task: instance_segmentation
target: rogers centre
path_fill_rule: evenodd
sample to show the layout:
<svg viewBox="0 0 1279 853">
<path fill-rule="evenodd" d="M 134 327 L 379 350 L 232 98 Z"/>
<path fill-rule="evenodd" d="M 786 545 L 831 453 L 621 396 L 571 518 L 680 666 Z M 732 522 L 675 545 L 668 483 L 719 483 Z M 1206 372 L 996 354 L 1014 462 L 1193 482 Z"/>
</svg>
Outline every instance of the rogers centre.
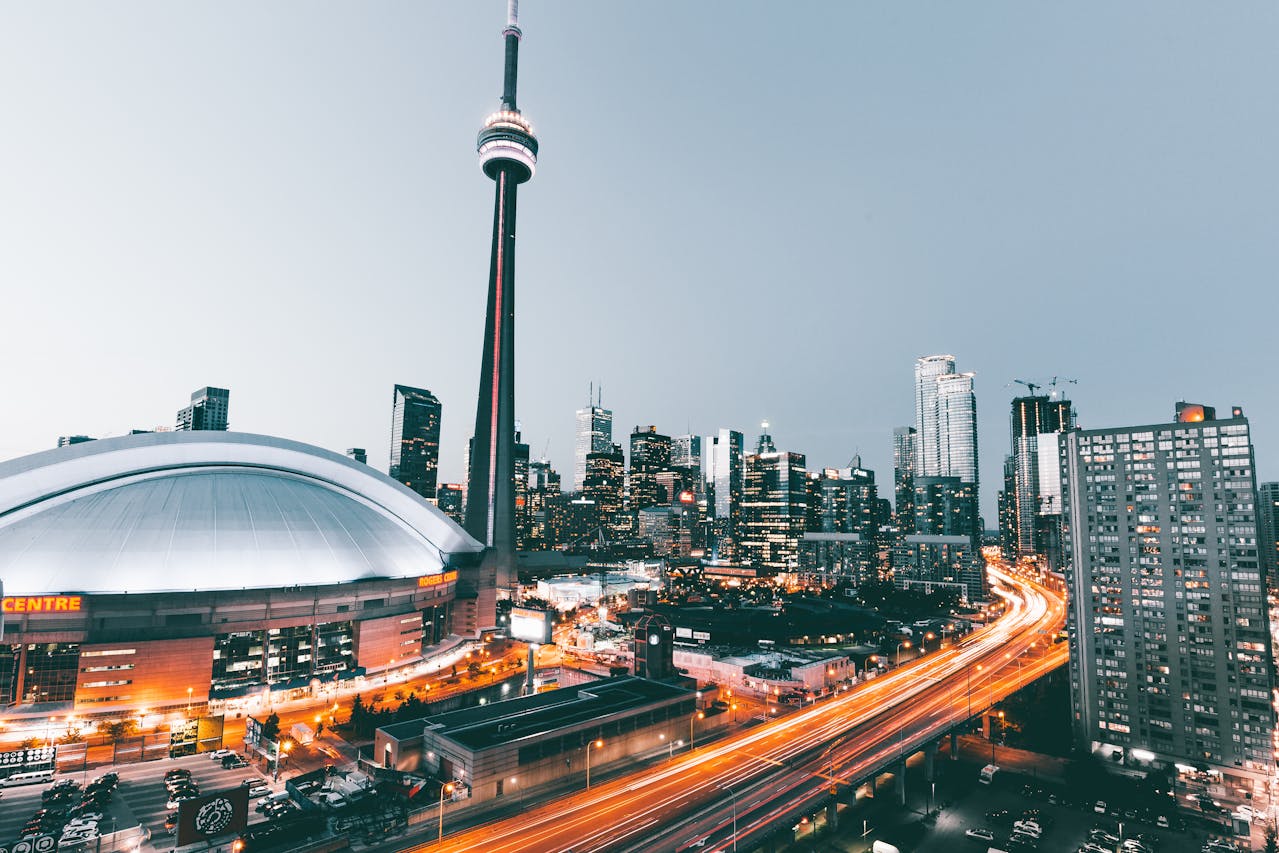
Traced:
<svg viewBox="0 0 1279 853">
<path fill-rule="evenodd" d="M 419 661 L 449 634 L 458 568 L 479 559 L 483 546 L 430 504 L 389 477 L 338 454 L 289 440 L 239 433 L 191 431 L 132 435 L 73 445 L 0 463 L 0 620 L 0 720 L 67 714 L 108 717 L 143 709 L 156 714 L 196 705 L 224 711 L 261 700 L 313 694 L 329 685 Z"/>
</svg>

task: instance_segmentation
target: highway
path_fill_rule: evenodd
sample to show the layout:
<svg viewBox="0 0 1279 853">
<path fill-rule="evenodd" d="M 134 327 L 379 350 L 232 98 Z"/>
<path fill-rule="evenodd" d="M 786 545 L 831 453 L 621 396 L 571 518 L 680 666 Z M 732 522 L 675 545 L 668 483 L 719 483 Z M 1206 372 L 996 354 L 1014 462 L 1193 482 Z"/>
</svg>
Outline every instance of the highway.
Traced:
<svg viewBox="0 0 1279 853">
<path fill-rule="evenodd" d="M 404 851 L 525 851 L 529 853 L 592 853 L 600 851 L 734 850 L 734 840 L 744 846 L 781 822 L 816 810 L 837 785 L 844 795 L 875 772 L 888 770 L 926 743 L 940 739 L 951 727 L 1067 661 L 1067 646 L 1051 642 L 1066 618 L 1063 596 L 1009 570 L 991 567 L 992 589 L 1009 603 L 1003 617 L 954 644 L 808 708 L 720 740 L 672 760 L 528 810 L 519 815 L 446 836 L 442 842 L 405 847 Z"/>
</svg>

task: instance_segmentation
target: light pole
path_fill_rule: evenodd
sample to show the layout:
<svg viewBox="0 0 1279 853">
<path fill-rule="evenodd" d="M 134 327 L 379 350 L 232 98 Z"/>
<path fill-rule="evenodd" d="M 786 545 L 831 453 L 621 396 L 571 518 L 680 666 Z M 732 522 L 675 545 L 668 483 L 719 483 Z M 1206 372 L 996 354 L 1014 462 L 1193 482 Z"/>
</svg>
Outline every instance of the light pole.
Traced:
<svg viewBox="0 0 1279 853">
<path fill-rule="evenodd" d="M 588 744 L 586 750 L 586 789 L 589 790 L 590 784 L 590 763 L 591 747 L 602 748 L 603 744 L 602 739 L 596 739 L 596 740 Z"/>
<path fill-rule="evenodd" d="M 280 765 L 283 756 L 286 756 L 289 750 L 289 746 L 280 740 L 276 740 L 275 759 L 273 777 L 273 781 L 278 781 L 279 777 Z"/>
<path fill-rule="evenodd" d="M 900 652 L 903 647 L 909 649 L 911 645 L 909 640 L 903 641 L 897 645 L 896 654 L 896 665 L 900 667 L 901 661 Z"/>
<path fill-rule="evenodd" d="M 190 718 L 192 701 L 193 691 L 193 687 L 188 687 L 186 691 L 188 695 L 187 708 L 187 714 L 188 718 Z"/>
<path fill-rule="evenodd" d="M 451 794 L 455 788 L 452 782 L 441 786 L 440 792 L 439 809 L 439 826 L 438 843 L 442 843 L 443 831 L 443 807 L 445 794 Z"/>
<path fill-rule="evenodd" d="M 729 792 L 732 799 L 732 815 L 733 827 L 732 834 L 733 850 L 737 851 L 737 824 L 735 798 L 735 792 L 731 786 L 721 786 Z"/>
<path fill-rule="evenodd" d="M 996 755 L 996 745 L 995 734 L 993 728 L 990 735 L 991 751 L 991 758 L 990 763 L 994 766 Z M 998 711 L 998 717 L 1000 724 L 1000 729 L 1001 735 L 1003 730 L 1004 711 Z"/>
<path fill-rule="evenodd" d="M 690 751 L 695 750 L 694 727 L 694 722 L 697 720 L 704 719 L 705 715 L 703 711 L 698 711 L 696 714 L 690 715 Z"/>
</svg>

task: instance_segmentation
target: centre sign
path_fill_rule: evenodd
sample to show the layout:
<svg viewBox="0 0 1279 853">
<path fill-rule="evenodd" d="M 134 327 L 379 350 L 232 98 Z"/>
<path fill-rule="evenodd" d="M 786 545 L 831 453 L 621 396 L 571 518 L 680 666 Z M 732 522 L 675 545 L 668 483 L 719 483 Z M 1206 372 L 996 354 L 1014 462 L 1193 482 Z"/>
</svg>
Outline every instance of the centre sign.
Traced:
<svg viewBox="0 0 1279 853">
<path fill-rule="evenodd" d="M 16 596 L 6 597 L 0 600 L 0 610 L 7 614 L 45 612 L 78 612 L 82 610 L 82 596 L 59 595 L 55 596 Z"/>
</svg>

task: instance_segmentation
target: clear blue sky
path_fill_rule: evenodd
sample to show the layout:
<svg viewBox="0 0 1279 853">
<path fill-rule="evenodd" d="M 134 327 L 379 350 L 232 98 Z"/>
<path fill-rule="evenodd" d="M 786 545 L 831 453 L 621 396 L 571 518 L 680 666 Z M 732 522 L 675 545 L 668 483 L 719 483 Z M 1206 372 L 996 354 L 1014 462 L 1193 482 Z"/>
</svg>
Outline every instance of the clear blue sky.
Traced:
<svg viewBox="0 0 1279 853">
<path fill-rule="evenodd" d="M 733 426 L 753 440 L 766 417 L 780 448 L 808 453 L 810 467 L 845 464 L 855 451 L 890 485 L 892 427 L 911 422 L 914 357 L 948 351 L 977 376 L 984 510 L 992 525 L 1014 379 L 1065 376 L 1085 427 L 1167 421 L 1177 398 L 1244 407 L 1253 421 L 1261 478 L 1279 478 L 1273 282 L 1279 263 L 1279 6 L 1268 2 L 890 3 L 630 2 L 524 0 L 520 102 L 544 145 L 536 179 L 521 189 L 518 262 L 518 414 L 534 452 L 570 472 L 574 410 L 600 382 L 622 441 L 633 425 L 653 423 L 671 434 Z M 308 3 L 7 3 L 0 35 L 0 256 L 1 458 L 48 448 L 63 433 L 109 434 L 171 422 L 192 389 L 208 384 L 230 387 L 232 428 L 291 437 L 335 449 L 365 445 L 375 466 L 386 467 L 392 384 L 427 386 L 444 402 L 442 475 L 459 480 L 475 408 L 493 189 L 475 164 L 474 134 L 500 94 L 503 1 Z"/>
</svg>

